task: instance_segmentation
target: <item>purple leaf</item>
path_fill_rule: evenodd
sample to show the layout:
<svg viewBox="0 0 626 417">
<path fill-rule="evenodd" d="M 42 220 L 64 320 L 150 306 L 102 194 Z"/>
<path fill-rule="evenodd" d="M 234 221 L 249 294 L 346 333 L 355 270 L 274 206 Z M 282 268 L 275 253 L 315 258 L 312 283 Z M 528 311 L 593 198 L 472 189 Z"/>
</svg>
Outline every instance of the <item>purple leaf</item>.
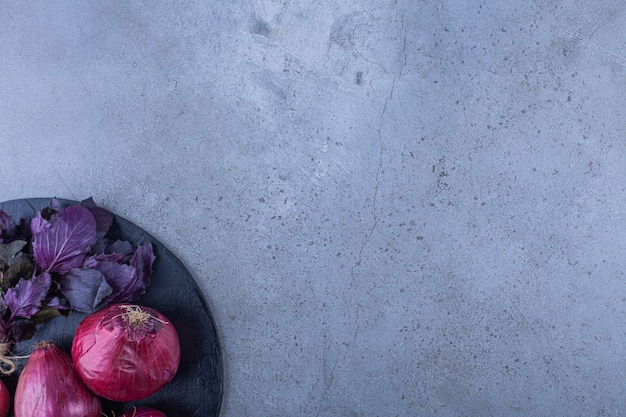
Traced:
<svg viewBox="0 0 626 417">
<path fill-rule="evenodd" d="M 81 205 L 87 208 L 91 212 L 94 217 L 96 221 L 97 238 L 100 240 L 107 234 L 113 222 L 113 216 L 110 212 L 103 208 L 97 206 L 92 197 L 82 201 Z"/>
<path fill-rule="evenodd" d="M 11 323 L 3 318 L 0 318 L 0 343 L 5 343 L 9 342 L 13 343 L 10 332 Z"/>
<path fill-rule="evenodd" d="M 108 304 L 116 302 L 127 302 L 131 301 L 125 292 L 126 288 L 133 285 L 137 279 L 136 272 L 132 266 L 108 261 L 102 261 L 96 268 L 105 276 L 107 283 L 114 289 L 108 298 L 105 300 L 105 304 Z"/>
<path fill-rule="evenodd" d="M 112 242 L 107 245 L 105 249 L 105 253 L 117 253 L 129 256 L 133 254 L 134 250 L 135 250 L 132 244 L 126 241 L 118 240 Z"/>
<path fill-rule="evenodd" d="M 130 261 L 130 265 L 135 268 L 137 276 L 137 280 L 132 288 L 127 288 L 133 298 L 131 301 L 138 299 L 140 295 L 144 294 L 148 285 L 149 285 L 151 276 L 153 271 L 153 264 L 156 258 L 154 254 L 152 244 L 148 242 L 138 247 Z"/>
<path fill-rule="evenodd" d="M 4 297 L 4 295 L 0 295 L 0 317 L 4 316 L 4 313 L 6 312 L 7 306 L 6 308 L 6 303 Z"/>
<path fill-rule="evenodd" d="M 2 243 L 4 239 L 8 237 L 11 233 L 15 227 L 15 223 L 12 217 L 4 211 L 0 211 L 0 243 Z"/>
<path fill-rule="evenodd" d="M 44 219 L 39 212 L 31 223 L 33 255 L 36 261 L 44 271 L 62 274 L 81 266 L 87 253 L 96 242 L 97 227 L 95 218 L 87 208 L 79 206 L 70 206 L 58 212 L 58 216 L 51 217 L 50 221 Z"/>
<path fill-rule="evenodd" d="M 32 235 L 37 235 L 45 232 L 51 227 L 51 223 L 43 217 L 41 212 L 38 212 L 36 216 L 31 220 L 30 226 Z"/>
<path fill-rule="evenodd" d="M 47 307 L 59 310 L 68 310 L 69 308 L 66 303 L 63 302 L 60 298 L 55 296 L 51 298 L 44 303 L 46 307 Z"/>
<path fill-rule="evenodd" d="M 52 198 L 49 208 L 55 211 L 59 211 L 63 209 L 63 205 L 59 199 L 55 197 L 53 198 Z"/>
<path fill-rule="evenodd" d="M 101 253 L 95 255 L 89 256 L 85 259 L 82 268 L 88 268 L 92 269 L 97 267 L 101 261 L 102 262 L 107 261 L 121 264 L 126 263 L 128 258 L 127 256 L 119 253 L 109 253 L 107 254 Z"/>
<path fill-rule="evenodd" d="M 36 326 L 35 322 L 29 319 L 20 319 L 14 321 L 11 327 L 11 330 L 13 334 L 13 339 L 15 343 L 19 343 L 20 341 L 27 340 L 33 337 L 36 330 Z"/>
<path fill-rule="evenodd" d="M 62 277 L 58 280 L 59 290 L 68 301 L 72 309 L 82 312 L 88 313 L 93 311 L 100 305 L 104 298 L 110 294 L 114 290 L 107 282 L 104 276 L 100 271 L 93 269 L 74 268 L 67 274 Z"/>
<path fill-rule="evenodd" d="M 45 272 L 28 280 L 22 279 L 19 280 L 15 287 L 8 289 L 4 296 L 6 306 L 11 312 L 11 318 L 18 317 L 29 318 L 35 314 L 40 309 L 42 302 L 47 295 L 51 285 L 52 279 L 49 273 Z"/>
<path fill-rule="evenodd" d="M 40 310 L 36 314 L 31 317 L 31 320 L 36 323 L 42 323 L 48 320 L 56 317 L 61 315 L 68 316 L 71 308 L 65 298 L 61 298 L 57 296 L 54 296 L 43 301 Z"/>
<path fill-rule="evenodd" d="M 113 222 L 113 217 L 111 213 L 104 209 L 99 207 L 89 208 L 96 221 L 97 227 L 97 234 L 98 238 L 103 238 L 108 232 Z"/>
</svg>

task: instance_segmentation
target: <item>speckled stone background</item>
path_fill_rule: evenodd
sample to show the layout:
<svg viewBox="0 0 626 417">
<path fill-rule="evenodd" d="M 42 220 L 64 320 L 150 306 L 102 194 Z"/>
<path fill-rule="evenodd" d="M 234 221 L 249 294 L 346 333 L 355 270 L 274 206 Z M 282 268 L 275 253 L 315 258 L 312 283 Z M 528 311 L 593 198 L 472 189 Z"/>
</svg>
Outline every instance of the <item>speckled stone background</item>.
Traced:
<svg viewBox="0 0 626 417">
<path fill-rule="evenodd" d="M 225 379 L 222 416 L 626 416 L 626 116 L 626 3 L 616 0 L 519 2 L 396 0 L 331 1 L 237 0 L 228 2 L 66 1 L 0 2 L 0 200 L 53 196 L 79 200 L 89 197 L 148 231 L 174 252 L 196 278 L 214 314 L 223 347 Z"/>
</svg>

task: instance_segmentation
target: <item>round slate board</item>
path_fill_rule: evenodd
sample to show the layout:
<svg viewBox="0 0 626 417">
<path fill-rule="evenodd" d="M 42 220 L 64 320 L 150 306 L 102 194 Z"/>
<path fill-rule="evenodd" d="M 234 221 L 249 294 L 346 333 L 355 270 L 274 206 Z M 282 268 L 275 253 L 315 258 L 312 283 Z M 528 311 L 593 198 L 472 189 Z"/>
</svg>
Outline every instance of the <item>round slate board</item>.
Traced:
<svg viewBox="0 0 626 417">
<path fill-rule="evenodd" d="M 221 352 L 215 326 L 211 312 L 196 282 L 181 262 L 163 245 L 143 230 L 113 212 L 114 222 L 107 236 L 128 241 L 135 245 L 151 241 L 156 256 L 151 282 L 145 295 L 137 303 L 155 308 L 171 320 L 178 332 L 181 344 L 181 363 L 175 378 L 160 391 L 144 400 L 125 404 L 103 400 L 103 413 L 118 415 L 134 406 L 151 406 L 172 417 L 218 417 L 221 403 L 223 384 L 223 372 Z M 86 314 L 73 312 L 67 317 L 58 317 L 38 326 L 36 335 L 31 339 L 20 343 L 13 351 L 17 355 L 29 353 L 38 340 L 51 340 L 68 353 L 76 327 Z M 11 215 L 17 223 L 21 218 L 33 218 L 38 211 L 51 205 L 52 198 L 33 198 L 8 201 L 0 203 L 0 209 Z M 26 361 L 21 360 L 16 374 L 1 378 L 13 394 L 18 376 Z M 59 199 L 62 204 L 80 204 L 75 201 Z M 9 416 L 13 417 L 12 410 Z"/>
</svg>

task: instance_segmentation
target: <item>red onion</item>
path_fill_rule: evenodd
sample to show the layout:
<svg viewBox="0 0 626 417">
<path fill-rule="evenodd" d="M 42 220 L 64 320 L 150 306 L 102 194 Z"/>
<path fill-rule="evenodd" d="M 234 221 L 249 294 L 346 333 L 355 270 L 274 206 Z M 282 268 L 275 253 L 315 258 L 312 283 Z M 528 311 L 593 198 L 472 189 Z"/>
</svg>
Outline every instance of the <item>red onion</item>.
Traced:
<svg viewBox="0 0 626 417">
<path fill-rule="evenodd" d="M 159 312 L 151 308 L 130 304 L 114 304 L 89 315 L 78 325 L 72 346 L 72 355 L 77 372 L 83 381 L 93 392 L 102 397 L 113 401 L 124 402 L 142 399 L 154 394 L 173 379 L 180 361 L 180 347 L 177 332 L 169 320 Z"/>
<path fill-rule="evenodd" d="M 153 408 L 149 407 L 141 407 L 125 412 L 121 417 L 167 417 L 165 414 Z"/>
<path fill-rule="evenodd" d="M 4 382 L 0 380 L 0 417 L 6 417 L 8 414 L 9 409 L 10 405 L 10 395 L 8 390 Z"/>
<path fill-rule="evenodd" d="M 69 354 L 63 351 L 52 342 L 40 342 L 36 346 L 18 379 L 14 402 L 14 417 L 101 417 L 101 406 L 100 401 L 82 382 L 78 376 L 73 365 Z"/>
</svg>

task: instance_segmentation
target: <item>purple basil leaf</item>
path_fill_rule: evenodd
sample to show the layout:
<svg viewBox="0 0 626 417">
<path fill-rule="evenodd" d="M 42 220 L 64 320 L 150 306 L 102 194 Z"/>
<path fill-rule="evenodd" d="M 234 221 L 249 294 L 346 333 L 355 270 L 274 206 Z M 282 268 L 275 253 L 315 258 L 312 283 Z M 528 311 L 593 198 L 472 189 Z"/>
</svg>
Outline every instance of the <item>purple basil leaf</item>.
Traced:
<svg viewBox="0 0 626 417">
<path fill-rule="evenodd" d="M 14 321 L 12 326 L 13 340 L 15 343 L 19 343 L 20 341 L 27 340 L 33 337 L 35 333 L 36 329 L 36 324 L 34 321 L 27 319 L 21 319 Z"/>
<path fill-rule="evenodd" d="M 16 286 L 7 290 L 4 296 L 6 306 L 11 312 L 11 318 L 17 317 L 30 318 L 38 311 L 50 288 L 52 280 L 50 273 L 44 272 L 43 274 L 35 276 L 30 279 L 20 279 Z"/>
<path fill-rule="evenodd" d="M 131 292 L 134 301 L 138 299 L 141 295 L 145 293 L 146 289 L 150 282 L 150 280 L 153 270 L 152 266 L 156 258 L 154 254 L 152 244 L 148 242 L 138 247 L 130 261 L 130 265 L 136 269 L 137 280 L 132 288 L 126 290 Z"/>
<path fill-rule="evenodd" d="M 54 308 L 49 307 L 44 305 L 40 309 L 36 314 L 32 316 L 31 320 L 37 324 L 42 323 L 46 321 L 59 316 L 62 315 L 62 311 Z"/>
<path fill-rule="evenodd" d="M 105 237 L 113 223 L 113 215 L 107 210 L 97 206 L 93 199 L 91 197 L 82 201 L 80 204 L 90 210 L 96 221 L 97 240 L 92 249 L 92 253 L 101 253 L 105 252 L 106 247 L 110 240 Z"/>
<path fill-rule="evenodd" d="M 116 302 L 127 302 L 132 301 L 129 294 L 124 290 L 129 287 L 133 287 L 137 279 L 136 271 L 132 266 L 108 261 L 101 261 L 95 268 L 102 273 L 106 279 L 107 283 L 112 287 L 113 291 L 105 300 L 103 304 L 108 304 Z"/>
<path fill-rule="evenodd" d="M 80 204 L 88 208 L 97 207 L 97 205 L 93 199 L 93 197 L 88 197 L 90 198 L 85 199 L 80 202 Z"/>
<path fill-rule="evenodd" d="M 9 237 L 10 240 L 22 240 L 30 242 L 32 238 L 32 234 L 30 228 L 30 219 L 23 218 L 15 227 Z"/>
<path fill-rule="evenodd" d="M 0 317 L 4 316 L 5 313 L 7 308 L 6 305 L 5 298 L 4 300 L 4 295 L 0 295 Z M 1 343 L 1 339 L 0 341 Z"/>
<path fill-rule="evenodd" d="M 4 211 L 0 211 L 0 243 L 2 243 L 13 231 L 15 227 L 15 223 L 12 217 Z"/>
<path fill-rule="evenodd" d="M 96 243 L 96 221 L 88 208 L 77 206 L 70 206 L 60 211 L 58 217 L 54 216 L 51 221 L 47 221 L 39 214 L 31 221 L 33 255 L 36 261 L 43 270 L 63 274 L 74 268 L 80 267 L 87 253 L 91 250 L 91 246 Z"/>
<path fill-rule="evenodd" d="M 90 198 L 85 199 L 80 202 L 81 205 L 88 208 L 98 207 L 97 205 L 93 199 L 93 197 L 88 197 Z"/>
<path fill-rule="evenodd" d="M 110 212 L 103 208 L 97 206 L 92 197 L 82 201 L 80 204 L 90 210 L 96 221 L 97 236 L 99 240 L 104 238 L 104 237 L 108 232 L 113 222 L 113 216 Z"/>
<path fill-rule="evenodd" d="M 44 302 L 44 305 L 47 307 L 59 310 L 69 310 L 70 308 L 63 300 L 58 297 L 55 296 Z"/>
<path fill-rule="evenodd" d="M 4 263 L 8 263 L 12 259 L 19 253 L 20 253 L 27 243 L 26 241 L 19 240 L 15 240 L 9 243 L 0 243 L 0 261 L 4 261 Z"/>
<path fill-rule="evenodd" d="M 32 259 L 29 255 L 23 252 L 20 252 L 9 261 L 8 266 L 1 281 L 3 288 L 15 287 L 20 278 L 28 278 L 32 276 L 34 271 L 34 267 Z"/>
<path fill-rule="evenodd" d="M 113 222 L 113 218 L 112 214 L 103 208 L 96 207 L 89 209 L 96 221 L 97 227 L 97 234 L 98 238 L 103 238 L 108 232 Z"/>
<path fill-rule="evenodd" d="M 38 212 L 35 217 L 31 220 L 30 224 L 31 232 L 33 236 L 44 233 L 51 227 L 51 223 L 43 217 L 41 212 Z"/>
<path fill-rule="evenodd" d="M 67 300 L 61 298 L 56 296 L 54 296 L 42 302 L 42 306 L 40 310 L 30 319 L 36 323 L 41 323 L 46 321 L 50 319 L 61 315 L 67 317 L 70 313 L 70 306 L 68 306 Z"/>
<path fill-rule="evenodd" d="M 64 206 L 60 201 L 59 199 L 55 197 L 56 198 L 52 198 L 51 202 L 48 208 L 58 212 L 59 211 L 61 211 L 64 207 Z"/>
<path fill-rule="evenodd" d="M 9 321 L 4 318 L 0 318 L 0 343 L 8 343 L 6 342 L 14 343 L 10 334 L 10 328 L 11 326 Z"/>
<path fill-rule="evenodd" d="M 95 255 L 93 255 L 85 258 L 81 267 L 81 268 L 86 269 L 93 269 L 98 265 L 100 261 L 98 259 Z"/>
<path fill-rule="evenodd" d="M 82 312 L 88 313 L 93 311 L 100 305 L 104 298 L 111 294 L 113 289 L 107 282 L 104 276 L 100 271 L 93 269 L 74 268 L 67 274 L 62 277 L 58 280 L 59 290 L 68 301 L 72 309 Z"/>
<path fill-rule="evenodd" d="M 94 257 L 99 261 L 105 261 L 119 263 L 127 263 L 128 259 L 128 256 L 120 253 L 107 253 L 103 254 L 99 254 Z"/>
<path fill-rule="evenodd" d="M 93 255 L 86 257 L 83 263 L 82 268 L 89 269 L 97 269 L 101 262 L 109 262 L 119 264 L 124 264 L 128 262 L 128 257 L 122 254 L 118 253 L 108 253 L 110 254 L 98 253 L 100 254 Z"/>
<path fill-rule="evenodd" d="M 132 244 L 126 241 L 118 240 L 109 243 L 106 247 L 104 253 L 117 253 L 129 256 L 132 255 L 135 249 Z"/>
</svg>

